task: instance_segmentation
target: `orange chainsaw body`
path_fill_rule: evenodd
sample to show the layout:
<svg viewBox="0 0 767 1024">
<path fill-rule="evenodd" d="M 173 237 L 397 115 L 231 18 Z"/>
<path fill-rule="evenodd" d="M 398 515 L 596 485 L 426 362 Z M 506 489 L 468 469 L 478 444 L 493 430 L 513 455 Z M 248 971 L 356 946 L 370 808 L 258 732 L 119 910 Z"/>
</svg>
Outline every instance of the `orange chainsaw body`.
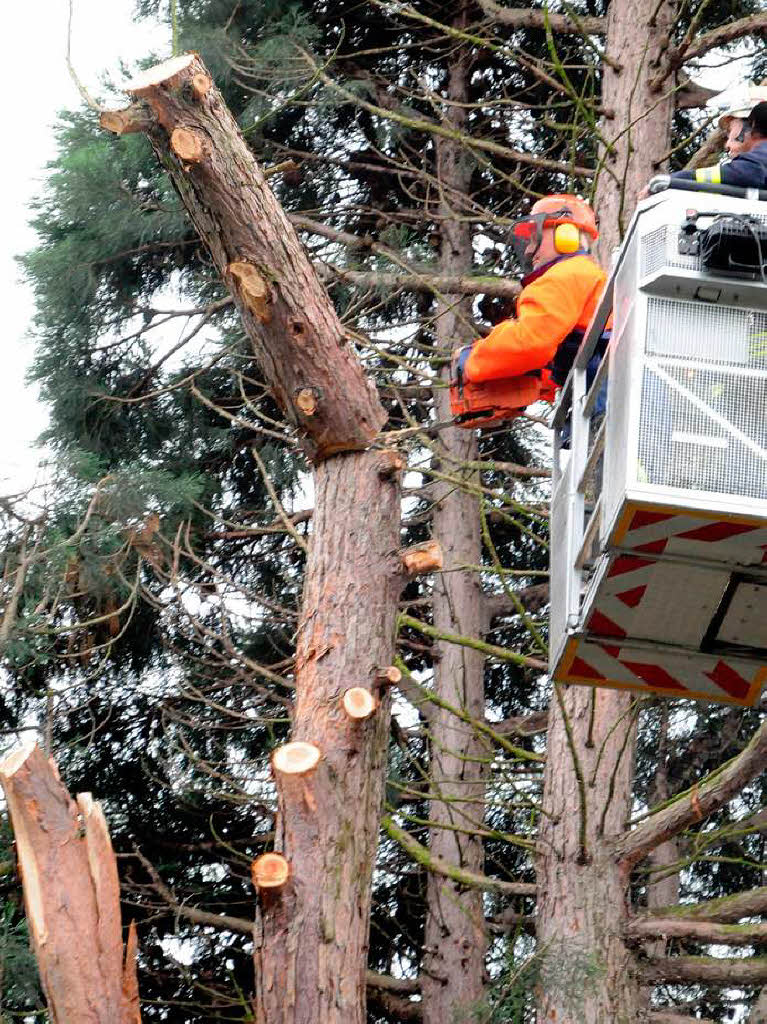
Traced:
<svg viewBox="0 0 767 1024">
<path fill-rule="evenodd" d="M 457 371 L 457 362 L 462 350 L 458 349 L 453 355 L 451 369 L 450 392 L 451 411 L 458 426 L 469 428 L 483 427 L 502 421 L 511 420 L 518 416 L 530 405 L 539 400 L 553 401 L 556 387 L 547 368 L 524 375 L 481 382 L 465 381 Z"/>
</svg>

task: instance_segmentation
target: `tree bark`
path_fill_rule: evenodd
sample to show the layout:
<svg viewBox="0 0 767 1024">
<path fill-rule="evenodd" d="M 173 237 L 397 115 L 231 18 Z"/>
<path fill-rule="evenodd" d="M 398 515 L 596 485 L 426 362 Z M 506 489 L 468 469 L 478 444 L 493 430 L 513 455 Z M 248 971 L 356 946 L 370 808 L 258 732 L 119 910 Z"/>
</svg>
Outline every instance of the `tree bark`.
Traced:
<svg viewBox="0 0 767 1024">
<path fill-rule="evenodd" d="M 424 1024 L 445 1024 L 450 1021 L 468 1019 L 483 995 L 486 940 L 482 894 L 433 871 L 428 873 L 426 918 L 421 983 Z M 437 704 L 430 715 L 430 819 L 436 823 L 429 836 L 430 854 L 438 859 L 479 874 L 484 868 L 483 840 L 470 832 L 482 824 L 484 794 L 483 744 L 477 730 Z M 472 264 L 472 230 L 446 197 L 467 195 L 473 162 L 459 142 L 435 136 L 436 174 L 442 186 L 441 214 L 440 275 L 454 277 L 468 273 Z M 477 498 L 453 485 L 438 484 L 435 489 L 432 528 L 443 549 L 446 565 L 481 563 L 481 546 Z M 437 695 L 481 722 L 485 719 L 482 653 L 437 639 L 433 686 Z M 476 575 L 448 571 L 435 577 L 432 602 L 434 627 L 443 633 L 477 637 L 482 631 L 482 597 Z M 437 302 L 436 345 L 445 355 L 461 343 L 470 342 L 471 305 L 457 293 Z M 459 132 L 464 133 L 470 71 L 465 49 L 457 54 L 448 74 L 445 120 Z M 440 444 L 459 463 L 477 460 L 475 432 L 452 428 L 441 432 Z M 436 420 L 450 419 L 448 391 L 445 387 L 435 392 Z M 464 14 L 458 17 L 458 27 L 465 27 Z"/>
<path fill-rule="evenodd" d="M 119 878 L 108 830 L 99 805 L 87 793 L 79 794 L 74 802 L 60 780 L 55 764 L 36 746 L 11 753 L 0 765 L 0 780 L 4 790 L 14 832 L 30 935 L 52 1024 L 140 1024 L 135 958 L 136 946 L 135 928 L 131 930 L 124 968 L 120 910 Z"/>
<path fill-rule="evenodd" d="M 285 412 L 304 434 L 306 449 L 315 462 L 315 506 L 298 633 L 292 739 L 316 744 L 322 756 L 316 768 L 306 776 L 277 772 L 279 811 L 276 848 L 289 861 L 290 877 L 281 889 L 263 889 L 254 952 L 257 973 L 256 1020 L 264 1024 L 364 1024 L 371 874 L 377 842 L 387 744 L 390 701 L 386 694 L 370 720 L 356 723 L 343 712 L 341 697 L 350 686 L 374 687 L 377 672 L 393 663 L 395 620 L 402 579 L 398 554 L 400 513 L 399 484 L 400 458 L 389 451 L 364 451 L 385 420 L 384 410 L 349 347 L 344 331 L 292 227 L 279 206 L 201 60 L 189 54 L 146 72 L 127 89 L 151 114 L 147 133 L 236 303 L 267 382 Z"/>
<path fill-rule="evenodd" d="M 340 702 L 350 683 L 371 688 L 378 670 L 392 661 L 399 578 L 399 494 L 396 482 L 387 476 L 388 452 L 343 455 L 320 464 L 315 474 L 316 500 L 296 659 L 297 695 L 292 738 L 316 744 L 323 756 L 310 776 L 279 776 L 279 822 L 276 846 L 290 861 L 291 877 L 277 895 L 262 893 L 260 920 L 255 946 L 257 978 L 256 1019 L 262 1024 L 365 1024 L 365 976 L 372 870 L 376 851 L 386 762 L 390 700 L 387 688 L 373 717 L 361 723 L 348 718 Z"/>
<path fill-rule="evenodd" d="M 634 741 L 630 696 L 576 686 L 559 690 L 560 700 L 552 700 L 544 778 L 544 808 L 538 846 L 538 941 L 544 953 L 540 1019 L 565 1024 L 631 1024 L 648 1018 L 642 1005 L 639 970 L 622 934 L 627 920 L 629 865 L 614 857 L 608 838 L 622 832 L 631 807 Z M 638 193 L 669 146 L 673 95 L 654 94 L 649 83 L 672 24 L 670 4 L 664 0 L 615 0 L 608 6 L 606 48 L 611 60 L 603 65 L 602 108 L 616 111 L 614 119 L 601 121 L 603 168 L 598 178 L 595 206 L 599 215 L 601 234 L 599 250 L 604 266 L 614 245 L 619 245 Z"/>
<path fill-rule="evenodd" d="M 263 372 L 279 404 L 304 435 L 305 448 L 316 461 L 336 452 L 364 449 L 385 421 L 385 412 L 348 344 L 343 328 L 301 244 L 201 60 L 189 54 L 149 70 L 125 88 L 146 106 L 147 119 L 141 123 L 162 165 L 166 168 L 201 238 L 232 294 Z M 317 403 L 310 413 L 295 402 L 300 391 L 312 390 Z M 194 80 L 211 83 L 202 93 L 192 85 Z M 107 120 L 106 127 L 114 131 L 114 121 Z"/>
</svg>

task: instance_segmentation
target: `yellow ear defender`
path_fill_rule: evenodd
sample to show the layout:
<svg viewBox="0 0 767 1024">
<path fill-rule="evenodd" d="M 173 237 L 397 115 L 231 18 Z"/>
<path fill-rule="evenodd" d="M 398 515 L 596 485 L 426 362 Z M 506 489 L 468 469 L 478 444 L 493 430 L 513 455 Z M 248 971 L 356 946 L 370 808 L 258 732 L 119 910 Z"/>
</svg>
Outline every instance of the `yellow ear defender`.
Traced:
<svg viewBox="0 0 767 1024">
<path fill-rule="evenodd" d="M 580 234 L 577 226 L 570 223 L 556 225 L 554 237 L 554 246 L 557 253 L 562 254 L 571 254 L 577 252 L 580 247 Z"/>
</svg>

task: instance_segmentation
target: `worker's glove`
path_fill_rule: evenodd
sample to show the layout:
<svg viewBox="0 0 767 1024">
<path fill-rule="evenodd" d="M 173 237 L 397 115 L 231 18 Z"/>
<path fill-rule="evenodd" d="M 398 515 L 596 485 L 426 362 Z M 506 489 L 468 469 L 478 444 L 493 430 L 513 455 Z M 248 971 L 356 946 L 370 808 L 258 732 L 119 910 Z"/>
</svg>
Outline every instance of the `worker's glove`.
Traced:
<svg viewBox="0 0 767 1024">
<path fill-rule="evenodd" d="M 473 347 L 473 343 L 454 350 L 452 358 L 453 376 L 458 387 L 462 387 L 468 380 L 468 376 L 465 369 L 467 361 L 471 353 Z"/>
</svg>

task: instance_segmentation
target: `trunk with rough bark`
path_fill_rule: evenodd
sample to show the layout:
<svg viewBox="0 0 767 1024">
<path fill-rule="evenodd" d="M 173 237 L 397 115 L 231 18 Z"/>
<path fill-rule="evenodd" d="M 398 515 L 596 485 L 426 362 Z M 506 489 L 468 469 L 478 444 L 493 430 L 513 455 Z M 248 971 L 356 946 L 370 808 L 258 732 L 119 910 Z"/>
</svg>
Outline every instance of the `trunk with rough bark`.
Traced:
<svg viewBox="0 0 767 1024">
<path fill-rule="evenodd" d="M 559 690 L 559 698 L 551 702 L 542 815 L 537 858 L 538 904 L 537 929 L 539 948 L 543 951 L 540 1020 L 569 1024 L 633 1024 L 646 1018 L 635 957 L 624 941 L 623 932 L 629 913 L 629 868 L 614 855 L 608 839 L 624 831 L 631 805 L 635 733 L 629 695 L 575 686 Z M 609 6 L 605 46 L 610 62 L 603 65 L 602 106 L 616 114 L 601 122 L 602 137 L 610 147 L 598 183 L 595 205 L 600 221 L 600 255 L 605 266 L 612 248 L 619 244 L 640 190 L 668 151 L 674 98 L 667 86 L 655 92 L 651 84 L 668 39 L 673 7 L 657 0 L 614 0 Z"/>
<path fill-rule="evenodd" d="M 292 739 L 312 743 L 321 753 L 316 768 L 300 775 L 275 769 L 278 798 L 277 850 L 289 864 L 286 884 L 262 888 L 254 955 L 257 973 L 256 1020 L 267 1024 L 364 1024 L 371 874 L 377 845 L 389 723 L 389 700 L 385 697 L 369 719 L 356 722 L 346 714 L 341 700 L 350 687 L 377 688 L 376 676 L 393 661 L 395 621 L 403 571 L 398 552 L 400 515 L 399 476 L 403 462 L 393 451 L 364 451 L 386 418 L 378 397 L 346 343 L 345 332 L 298 239 L 199 58 L 188 54 L 148 71 L 127 88 L 138 101 L 128 110 L 101 119 L 111 131 L 145 130 L 235 300 L 264 375 L 276 399 L 301 432 L 305 449 L 315 461 L 313 527 L 298 630 Z"/>
<path fill-rule="evenodd" d="M 257 974 L 257 1021 L 311 1023 L 363 1024 L 371 881 L 383 794 L 389 722 L 389 700 L 387 696 L 368 720 L 351 720 L 343 706 L 343 696 L 352 684 L 372 688 L 377 672 L 391 661 L 398 591 L 399 491 L 391 476 L 388 452 L 341 455 L 317 467 L 313 538 L 307 570 L 296 663 L 298 686 L 292 738 L 317 745 L 322 758 L 309 776 L 278 775 L 279 810 L 276 846 L 288 857 L 292 874 L 285 888 L 264 894 L 255 951 Z"/>
<path fill-rule="evenodd" d="M 449 878 L 432 872 L 428 876 L 424 958 L 421 979 L 424 1024 L 446 1024 L 451 1021 L 469 1019 L 470 1009 L 482 1000 L 486 943 L 482 893 L 461 887 Z M 483 842 L 473 831 L 482 826 L 484 795 L 483 747 L 476 730 L 436 704 L 430 715 L 431 819 L 435 824 L 429 837 L 430 852 L 447 862 L 475 872 L 483 871 Z M 439 137 L 434 139 L 438 179 L 442 185 L 440 273 L 449 276 L 465 274 L 473 264 L 471 226 L 461 219 L 460 197 L 469 193 L 472 163 L 466 150 L 457 143 Z M 478 499 L 450 483 L 436 483 L 434 495 L 433 531 L 443 550 L 447 570 L 453 565 L 481 563 Z M 434 689 L 441 698 L 479 720 L 485 719 L 483 654 L 445 641 L 435 642 Z M 435 576 L 433 599 L 434 626 L 443 633 L 479 637 L 482 627 L 482 596 L 476 575 L 449 571 Z M 438 347 L 445 352 L 470 340 L 471 302 L 456 296 L 447 296 L 438 305 L 436 333 Z M 441 469 L 453 476 L 465 473 L 460 463 L 478 458 L 474 432 L 455 428 L 440 432 L 440 448 L 448 456 Z M 448 76 L 446 98 L 454 104 L 467 102 L 470 71 L 466 55 L 457 59 Z M 451 418 L 447 388 L 436 390 L 437 421 Z M 465 107 L 446 106 L 446 121 L 459 130 L 464 130 Z"/>
<path fill-rule="evenodd" d="M 52 1024 L 140 1024 L 136 962 L 136 927 L 130 927 L 124 967 L 120 906 L 120 891 L 116 862 L 104 816 L 89 794 L 79 794 L 74 802 L 61 781 L 55 764 L 36 746 L 15 751 L 0 764 L 0 776 L 14 833 L 30 936 Z"/>
</svg>

